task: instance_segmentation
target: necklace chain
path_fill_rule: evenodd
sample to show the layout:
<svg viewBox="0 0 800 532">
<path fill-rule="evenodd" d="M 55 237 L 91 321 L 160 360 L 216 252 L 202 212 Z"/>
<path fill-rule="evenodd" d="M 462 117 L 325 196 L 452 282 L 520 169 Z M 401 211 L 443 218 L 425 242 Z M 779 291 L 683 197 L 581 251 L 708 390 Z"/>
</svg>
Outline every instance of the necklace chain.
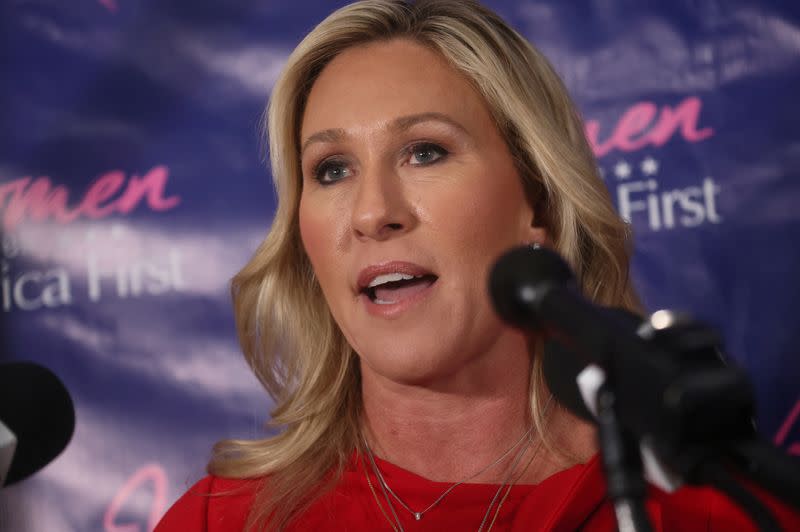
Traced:
<svg viewBox="0 0 800 532">
<path fill-rule="evenodd" d="M 394 518 L 394 522 L 389 516 L 384 509 L 372 484 L 369 473 L 367 470 L 366 466 L 363 462 L 363 457 L 360 458 L 367 482 L 370 489 L 381 512 L 388 521 L 394 532 L 404 532 L 404 529 L 384 489 L 384 496 L 388 506 Z M 380 486 L 383 490 L 383 485 Z"/>
<path fill-rule="evenodd" d="M 388 506 L 394 518 L 394 523 L 384 509 L 373 486 L 368 472 L 366 467 L 363 463 L 363 457 L 361 457 L 361 461 L 365 474 L 366 479 L 369 487 L 381 512 L 388 521 L 394 532 L 404 532 L 404 529 L 385 490 L 385 489 L 382 483 L 381 487 Z M 378 469 L 371 455 L 370 456 L 370 460 L 373 465 L 373 470 Z"/>
<path fill-rule="evenodd" d="M 421 520 L 424 514 L 436 506 L 453 490 L 460 485 L 465 483 L 477 477 L 498 464 L 527 439 L 530 443 L 531 426 L 521 438 L 504 452 L 501 456 L 485 467 L 469 476 L 451 485 L 429 505 L 425 509 L 418 511 L 412 509 L 391 489 L 374 461 L 374 456 L 370 447 L 366 439 L 362 436 L 366 450 L 374 468 L 379 481 L 388 493 L 407 511 L 417 520 Z"/>
<path fill-rule="evenodd" d="M 372 468 L 381 487 L 386 503 L 394 519 L 394 523 L 389 517 L 379 499 L 370 479 L 369 473 L 361 457 L 361 463 L 370 489 L 380 510 L 391 526 L 394 532 L 405 532 L 404 528 L 398 517 L 388 493 L 392 494 L 403 507 L 414 515 L 416 520 L 420 520 L 423 514 L 435 506 L 451 491 L 456 487 L 478 476 L 498 463 L 525 439 L 531 444 L 530 435 L 533 427 L 530 427 L 523 437 L 496 460 L 476 473 L 452 485 L 427 508 L 421 512 L 414 512 L 389 488 L 378 467 L 371 449 L 362 433 L 362 438 Z M 498 503 L 492 519 L 486 531 L 490 532 L 494 525 L 499 515 L 501 507 L 508 497 L 512 488 L 525 473 L 535 458 L 542 446 L 541 438 L 530 458 L 515 479 L 514 472 L 529 446 L 524 444 L 514 457 L 509 472 L 504 481 L 498 488 L 489 504 L 477 532 L 483 532 L 483 528 L 500 493 L 507 486 L 506 491 Z M 551 393 L 543 409 L 544 416 L 549 412 L 553 397 Z"/>
<path fill-rule="evenodd" d="M 516 483 L 525 473 L 537 454 L 542 445 L 540 441 L 527 463 L 516 478 L 512 478 L 515 470 L 519 462 L 524 455 L 524 452 L 520 453 L 516 459 L 507 478 L 495 494 L 490 504 L 478 529 L 478 532 L 482 532 L 485 523 L 490 513 L 495 500 L 506 484 L 508 484 L 507 488 L 503 496 L 499 501 L 493 517 L 486 531 L 490 532 L 499 515 L 501 507 L 509 495 L 512 488 Z"/>
<path fill-rule="evenodd" d="M 390 518 L 384 509 L 373 486 L 366 468 L 362 461 L 368 485 L 381 511 L 395 532 L 405 532 L 389 496 L 390 493 L 402 507 L 412 514 L 416 520 L 420 520 L 423 514 L 437 505 L 449 493 L 456 487 L 478 476 L 500 462 L 512 451 L 527 439 L 530 445 L 530 435 L 532 428 L 524 434 L 522 438 L 501 455 L 497 460 L 470 476 L 452 485 L 444 492 L 430 505 L 420 512 L 415 512 L 402 501 L 391 489 L 386 482 L 375 461 L 374 455 L 364 437 L 362 436 L 370 463 L 383 493 L 387 505 L 394 519 Z M 489 504 L 477 532 L 482 531 L 503 488 L 507 488 L 503 496 L 498 503 L 493 517 L 489 524 L 486 532 L 491 530 L 499 514 L 501 507 L 507 498 L 513 486 L 529 466 L 538 451 L 538 446 L 520 474 L 514 479 L 514 474 L 529 445 L 522 445 L 514 457 L 508 474 L 495 493 Z"/>
</svg>

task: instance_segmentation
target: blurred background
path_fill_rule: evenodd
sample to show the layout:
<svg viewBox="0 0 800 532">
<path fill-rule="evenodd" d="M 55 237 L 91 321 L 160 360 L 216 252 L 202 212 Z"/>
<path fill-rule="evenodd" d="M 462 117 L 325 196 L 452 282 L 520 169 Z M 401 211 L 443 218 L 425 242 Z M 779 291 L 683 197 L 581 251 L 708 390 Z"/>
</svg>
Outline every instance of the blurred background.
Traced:
<svg viewBox="0 0 800 532">
<path fill-rule="evenodd" d="M 261 437 L 272 405 L 244 363 L 235 338 L 228 284 L 268 230 L 275 204 L 268 168 L 263 159 L 257 127 L 271 88 L 290 51 L 327 13 L 348 2 L 313 0 L 1 0 L 0 5 L 0 301 L 4 326 L 2 359 L 32 361 L 49 367 L 64 381 L 76 404 L 74 440 L 60 457 L 35 476 L 0 491 L 1 527 L 14 532 L 71 531 L 142 532 L 151 530 L 164 511 L 190 485 L 201 477 L 212 443 L 224 437 Z M 688 311 L 718 327 L 728 354 L 750 371 L 757 390 L 759 432 L 791 454 L 800 455 L 800 334 L 796 314 L 800 291 L 800 104 L 800 7 L 793 1 L 684 0 L 655 2 L 627 0 L 491 0 L 486 2 L 550 57 L 580 106 L 603 176 L 621 214 L 632 222 L 635 235 L 634 277 L 647 309 L 670 308 Z"/>
</svg>

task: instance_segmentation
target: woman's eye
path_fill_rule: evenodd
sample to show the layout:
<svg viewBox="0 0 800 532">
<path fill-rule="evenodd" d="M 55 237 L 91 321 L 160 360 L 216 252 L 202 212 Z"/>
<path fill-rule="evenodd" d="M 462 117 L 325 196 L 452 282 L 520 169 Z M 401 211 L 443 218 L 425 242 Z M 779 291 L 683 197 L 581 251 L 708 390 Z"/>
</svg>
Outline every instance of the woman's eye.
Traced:
<svg viewBox="0 0 800 532">
<path fill-rule="evenodd" d="M 425 165 L 430 164 L 439 160 L 447 155 L 447 151 L 443 148 L 435 144 L 427 143 L 412 146 L 409 151 L 410 153 L 410 164 L 415 165 Z"/>
<path fill-rule="evenodd" d="M 314 173 L 314 178 L 322 184 L 331 184 L 344 178 L 350 176 L 350 171 L 346 164 L 343 161 L 330 160 L 324 161 L 315 168 Z"/>
</svg>

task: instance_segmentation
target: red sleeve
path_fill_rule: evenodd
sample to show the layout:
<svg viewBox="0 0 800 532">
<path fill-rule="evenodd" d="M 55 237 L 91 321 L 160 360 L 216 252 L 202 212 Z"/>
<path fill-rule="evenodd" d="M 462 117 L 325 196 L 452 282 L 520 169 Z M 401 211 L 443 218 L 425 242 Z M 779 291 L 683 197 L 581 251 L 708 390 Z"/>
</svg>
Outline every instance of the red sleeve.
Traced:
<svg viewBox="0 0 800 532">
<path fill-rule="evenodd" d="M 757 531 L 755 526 L 748 515 L 725 495 L 711 488 L 684 488 L 671 495 L 661 495 L 663 530 L 699 530 L 711 532 L 746 531 Z M 800 530 L 800 513 L 791 509 L 767 492 L 746 482 L 747 487 L 770 511 L 777 520 L 783 530 Z"/>
<path fill-rule="evenodd" d="M 208 532 L 208 511 L 209 495 L 211 491 L 212 477 L 205 477 L 193 486 L 177 500 L 162 518 L 155 528 L 153 532 L 174 532 L 187 531 Z"/>
<path fill-rule="evenodd" d="M 243 529 L 256 492 L 259 486 L 258 482 L 250 480 L 227 479 L 209 476 L 198 482 L 179 498 L 167 512 L 156 527 L 154 532 L 239 532 Z"/>
<path fill-rule="evenodd" d="M 800 530 L 800 512 L 785 504 L 772 494 L 748 481 L 740 481 L 770 512 L 779 524 L 782 530 L 793 531 Z M 715 506 L 715 510 L 720 514 L 724 513 L 730 515 L 736 513 L 740 514 L 752 528 L 752 530 L 756 530 L 755 526 L 749 516 L 741 508 L 737 506 L 727 497 L 720 494 L 721 502 Z M 719 531 L 730 530 L 726 528 L 715 526 L 711 530 Z"/>
</svg>

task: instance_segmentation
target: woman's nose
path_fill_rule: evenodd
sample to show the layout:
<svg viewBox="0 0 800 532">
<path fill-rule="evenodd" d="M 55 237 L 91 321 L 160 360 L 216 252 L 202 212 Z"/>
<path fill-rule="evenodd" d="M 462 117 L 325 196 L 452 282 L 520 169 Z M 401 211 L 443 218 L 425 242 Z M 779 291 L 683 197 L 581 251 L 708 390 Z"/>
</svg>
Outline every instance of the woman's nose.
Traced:
<svg viewBox="0 0 800 532">
<path fill-rule="evenodd" d="M 412 207 L 408 202 L 404 188 L 399 176 L 385 169 L 361 173 L 352 208 L 352 228 L 357 238 L 361 239 L 384 240 L 406 232 L 412 228 L 416 222 Z"/>
</svg>

